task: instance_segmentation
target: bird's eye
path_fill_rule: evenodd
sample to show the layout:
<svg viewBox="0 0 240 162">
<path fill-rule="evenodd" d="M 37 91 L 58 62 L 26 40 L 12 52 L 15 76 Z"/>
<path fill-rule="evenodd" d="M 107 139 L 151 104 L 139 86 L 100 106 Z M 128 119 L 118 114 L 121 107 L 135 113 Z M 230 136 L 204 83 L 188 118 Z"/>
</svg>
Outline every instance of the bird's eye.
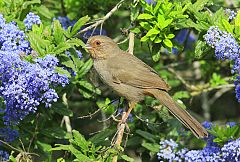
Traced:
<svg viewBox="0 0 240 162">
<path fill-rule="evenodd" d="M 95 44 L 99 46 L 100 44 L 101 46 L 101 42 L 100 41 L 96 41 Z"/>
</svg>

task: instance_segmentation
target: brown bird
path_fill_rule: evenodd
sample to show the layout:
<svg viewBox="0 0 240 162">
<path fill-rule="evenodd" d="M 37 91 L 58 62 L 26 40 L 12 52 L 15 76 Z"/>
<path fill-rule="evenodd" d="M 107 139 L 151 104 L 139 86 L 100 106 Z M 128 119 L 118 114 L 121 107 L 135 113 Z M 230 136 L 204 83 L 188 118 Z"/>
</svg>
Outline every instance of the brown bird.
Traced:
<svg viewBox="0 0 240 162">
<path fill-rule="evenodd" d="M 167 107 L 170 112 L 184 125 L 192 131 L 196 137 L 201 138 L 207 137 L 208 134 L 204 127 L 194 118 L 185 110 L 178 105 L 171 97 L 168 93 L 169 88 L 167 84 L 163 79 L 159 77 L 156 71 L 136 57 L 135 56 L 120 49 L 116 43 L 110 38 L 105 36 L 93 36 L 88 39 L 86 46 L 86 48 L 94 61 L 93 65 L 102 80 L 121 96 L 125 97 L 129 101 L 130 105 L 128 112 L 130 114 L 131 109 L 135 107 L 135 104 L 143 100 L 146 95 L 154 97 L 160 101 L 163 105 Z"/>
</svg>

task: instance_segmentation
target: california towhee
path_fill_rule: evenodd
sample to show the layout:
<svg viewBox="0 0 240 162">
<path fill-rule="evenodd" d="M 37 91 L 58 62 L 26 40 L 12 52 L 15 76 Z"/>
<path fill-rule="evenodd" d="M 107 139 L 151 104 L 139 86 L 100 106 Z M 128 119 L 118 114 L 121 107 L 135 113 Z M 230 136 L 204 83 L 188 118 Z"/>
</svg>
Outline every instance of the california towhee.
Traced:
<svg viewBox="0 0 240 162">
<path fill-rule="evenodd" d="M 154 97 L 160 101 L 163 105 L 167 107 L 170 112 L 183 124 L 193 132 L 195 136 L 199 138 L 203 138 L 208 136 L 207 132 L 198 121 L 194 118 L 185 110 L 178 105 L 171 97 L 168 93 L 169 87 L 163 79 L 159 77 L 156 71 L 155 71 L 149 66 L 133 55 L 122 50 L 118 46 L 111 38 L 104 36 L 94 36 L 89 38 L 87 42 L 86 47 L 91 56 L 94 61 L 94 67 L 102 80 L 120 95 L 126 98 L 132 106 L 129 107 L 130 111 L 135 105 L 137 103 L 143 100 L 145 95 Z"/>
</svg>

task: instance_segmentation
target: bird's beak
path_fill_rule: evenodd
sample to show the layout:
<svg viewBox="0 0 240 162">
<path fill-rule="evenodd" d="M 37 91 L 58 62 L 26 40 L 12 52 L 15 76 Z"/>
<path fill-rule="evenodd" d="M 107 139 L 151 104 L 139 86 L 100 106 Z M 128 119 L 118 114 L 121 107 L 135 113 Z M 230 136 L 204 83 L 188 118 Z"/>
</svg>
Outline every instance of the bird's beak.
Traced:
<svg viewBox="0 0 240 162">
<path fill-rule="evenodd" d="M 90 50 L 94 48 L 92 47 L 87 43 L 85 47 L 87 50 Z"/>
</svg>

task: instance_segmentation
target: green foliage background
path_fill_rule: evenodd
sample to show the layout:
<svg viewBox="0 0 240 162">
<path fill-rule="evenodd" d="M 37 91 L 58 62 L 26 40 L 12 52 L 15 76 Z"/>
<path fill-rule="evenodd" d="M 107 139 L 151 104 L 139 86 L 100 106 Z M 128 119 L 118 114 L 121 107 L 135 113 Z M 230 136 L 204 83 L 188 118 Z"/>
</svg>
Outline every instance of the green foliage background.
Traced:
<svg viewBox="0 0 240 162">
<path fill-rule="evenodd" d="M 139 158 L 143 161 L 157 161 L 156 154 L 159 150 L 159 140 L 172 138 L 183 141 L 183 144 L 196 149 L 204 146 L 204 141 L 197 139 L 187 130 L 183 131 L 180 123 L 168 113 L 166 109 L 160 106 L 158 101 L 150 97 L 146 97 L 145 101 L 137 106 L 133 111 L 133 122 L 128 122 L 129 129 L 124 137 L 125 147 L 113 148 L 111 144 L 117 129 L 117 122 L 110 116 L 115 116 L 119 120 L 121 115 L 116 115 L 118 109 L 127 109 L 127 103 L 116 95 L 101 82 L 93 70 L 91 70 L 92 62 L 84 48 L 84 41 L 76 33 L 87 23 L 94 22 L 108 13 L 119 1 L 115 0 L 106 1 L 102 0 L 91 1 L 87 0 L 64 0 L 60 1 L 48 0 L 34 0 L 30 1 L 22 0 L 5 0 L 0 2 L 0 11 L 8 21 L 16 21 L 21 29 L 24 29 L 23 20 L 28 12 L 32 11 L 40 16 L 43 23 L 39 26 L 33 26 L 33 30 L 27 33 L 32 48 L 42 57 L 49 53 L 58 57 L 60 63 L 76 72 L 76 76 L 72 77 L 68 71 L 58 68 L 58 72 L 67 75 L 71 83 L 63 89 L 58 90 L 61 97 L 58 102 L 53 104 L 51 109 L 41 109 L 35 114 L 28 115 L 16 128 L 20 133 L 20 138 L 11 144 L 16 150 L 4 145 L 0 146 L 12 152 L 11 160 L 16 162 L 19 157 L 23 161 L 64 161 L 110 161 L 114 155 L 119 154 L 119 159 L 130 161 Z M 211 102 L 218 92 L 225 86 L 232 84 L 234 77 L 230 74 L 232 62 L 225 62 L 217 60 L 214 55 L 214 51 L 204 43 L 203 36 L 210 26 L 219 26 L 220 29 L 233 34 L 239 42 L 240 28 L 240 13 L 234 22 L 228 22 L 228 15 L 224 13 L 224 8 L 234 8 L 239 7 L 239 2 L 234 2 L 231 7 L 222 0 L 182 1 L 159 1 L 154 5 L 149 5 L 143 0 L 126 1 L 103 25 L 103 29 L 107 31 L 107 35 L 119 43 L 128 37 L 129 32 L 135 33 L 135 41 L 134 54 L 155 69 L 169 84 L 172 88 L 170 92 L 174 99 L 190 112 L 200 121 L 208 120 L 220 124 L 230 121 L 239 121 L 240 108 L 234 93 L 233 87 L 228 90 Z M 239 130 L 227 130 L 225 134 L 221 126 L 212 132 L 219 139 L 215 140 L 220 143 L 239 136 Z M 178 44 L 174 39 L 181 29 L 188 29 L 188 35 L 193 34 L 197 40 L 191 44 L 193 48 L 186 48 L 187 39 L 183 44 Z M 52 19 L 59 16 L 67 16 L 72 20 L 78 20 L 76 24 L 65 31 L 59 22 Z M 81 50 L 84 57 L 80 60 L 77 56 L 75 49 Z M 64 115 L 70 117 L 70 123 L 61 123 Z M 124 50 L 128 50 L 128 41 L 119 45 Z M 70 50 L 72 60 L 64 54 L 65 50 Z M 173 47 L 178 48 L 179 54 L 171 54 Z M 73 129 L 72 133 L 67 131 L 69 125 Z M 27 56 L 26 60 L 31 61 L 33 56 Z M 155 106 L 162 111 L 157 111 L 151 108 Z M 186 82 L 181 82 L 183 77 Z"/>
</svg>

